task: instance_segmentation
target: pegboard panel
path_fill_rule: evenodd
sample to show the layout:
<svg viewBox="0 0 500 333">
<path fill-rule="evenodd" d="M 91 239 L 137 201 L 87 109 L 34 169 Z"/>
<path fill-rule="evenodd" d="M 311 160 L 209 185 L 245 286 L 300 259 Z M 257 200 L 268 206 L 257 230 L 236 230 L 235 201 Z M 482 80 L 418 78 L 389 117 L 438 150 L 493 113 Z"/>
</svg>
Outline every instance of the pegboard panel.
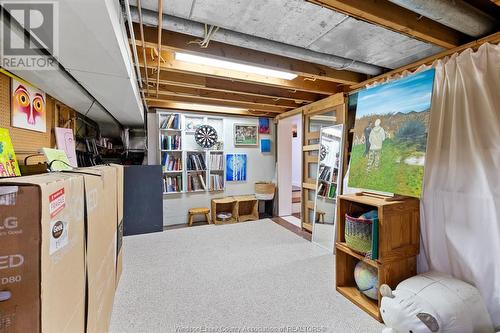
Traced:
<svg viewBox="0 0 500 333">
<path fill-rule="evenodd" d="M 44 133 L 23 129 L 15 128 L 11 126 L 11 107 L 10 90 L 11 81 L 10 77 L 4 74 L 0 73 L 0 127 L 9 129 L 14 148 L 19 164 L 24 164 L 24 159 L 27 155 L 36 154 L 40 148 L 45 147 L 52 148 L 55 144 L 55 140 L 53 130 L 54 105 L 55 105 L 54 99 L 47 95 L 46 108 L 47 115 L 46 120 L 46 132 Z M 34 157 L 29 159 L 29 164 L 37 163 L 45 161 L 43 157 Z"/>
</svg>

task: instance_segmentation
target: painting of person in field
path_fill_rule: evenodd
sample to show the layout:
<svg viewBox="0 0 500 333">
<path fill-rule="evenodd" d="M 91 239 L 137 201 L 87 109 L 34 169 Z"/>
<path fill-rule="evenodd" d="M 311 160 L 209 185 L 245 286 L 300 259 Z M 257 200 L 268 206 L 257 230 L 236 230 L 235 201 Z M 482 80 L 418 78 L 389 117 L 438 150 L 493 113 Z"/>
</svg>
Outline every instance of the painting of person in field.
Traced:
<svg viewBox="0 0 500 333">
<path fill-rule="evenodd" d="M 350 187 L 387 192 L 416 197 L 421 196 L 427 142 L 434 75 L 434 68 L 357 92 L 357 101 L 355 106 L 356 114 L 353 145 L 351 155 L 349 182 Z"/>
</svg>

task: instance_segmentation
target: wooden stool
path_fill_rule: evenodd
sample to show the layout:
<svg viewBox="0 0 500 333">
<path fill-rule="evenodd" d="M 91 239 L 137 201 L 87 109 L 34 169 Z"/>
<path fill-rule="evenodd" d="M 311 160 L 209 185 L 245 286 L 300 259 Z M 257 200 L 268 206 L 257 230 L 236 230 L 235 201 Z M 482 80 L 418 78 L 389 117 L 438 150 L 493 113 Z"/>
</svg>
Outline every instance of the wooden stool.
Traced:
<svg viewBox="0 0 500 333">
<path fill-rule="evenodd" d="M 200 215 L 204 214 L 206 216 L 208 224 L 210 224 L 210 209 L 206 208 L 190 208 L 188 212 L 188 222 L 189 226 L 192 226 L 193 221 L 193 217 L 196 215 Z"/>
<path fill-rule="evenodd" d="M 324 219 L 325 213 L 326 212 L 319 211 L 317 212 L 316 213 L 316 222 L 319 223 L 325 223 Z"/>
</svg>

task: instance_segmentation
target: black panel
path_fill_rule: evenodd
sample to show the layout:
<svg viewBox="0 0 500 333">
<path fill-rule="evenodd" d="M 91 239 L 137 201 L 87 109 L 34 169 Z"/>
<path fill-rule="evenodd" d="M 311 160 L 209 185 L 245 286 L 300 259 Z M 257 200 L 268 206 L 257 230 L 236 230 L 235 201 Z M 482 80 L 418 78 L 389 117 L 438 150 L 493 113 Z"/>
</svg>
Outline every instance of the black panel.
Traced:
<svg viewBox="0 0 500 333">
<path fill-rule="evenodd" d="M 125 166 L 124 171 L 124 236 L 155 232 L 159 232 L 163 230 L 163 200 L 162 177 L 162 170 L 160 165 L 135 165 L 131 166 Z"/>
</svg>

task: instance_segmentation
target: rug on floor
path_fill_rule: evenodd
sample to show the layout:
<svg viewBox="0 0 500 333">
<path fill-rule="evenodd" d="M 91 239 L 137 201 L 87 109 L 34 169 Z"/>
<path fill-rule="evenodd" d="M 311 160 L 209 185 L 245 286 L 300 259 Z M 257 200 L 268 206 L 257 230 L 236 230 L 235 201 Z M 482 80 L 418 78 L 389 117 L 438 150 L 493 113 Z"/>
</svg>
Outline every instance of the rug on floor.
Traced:
<svg viewBox="0 0 500 333">
<path fill-rule="evenodd" d="M 159 233 L 124 237 L 124 271 L 116 294 L 110 332 L 279 332 L 283 328 L 287 333 L 299 328 L 317 328 L 316 332 L 380 332 L 382 328 L 380 324 L 335 291 L 333 255 L 269 220 L 264 220 L 219 226 L 211 225 L 171 230 Z"/>
</svg>

